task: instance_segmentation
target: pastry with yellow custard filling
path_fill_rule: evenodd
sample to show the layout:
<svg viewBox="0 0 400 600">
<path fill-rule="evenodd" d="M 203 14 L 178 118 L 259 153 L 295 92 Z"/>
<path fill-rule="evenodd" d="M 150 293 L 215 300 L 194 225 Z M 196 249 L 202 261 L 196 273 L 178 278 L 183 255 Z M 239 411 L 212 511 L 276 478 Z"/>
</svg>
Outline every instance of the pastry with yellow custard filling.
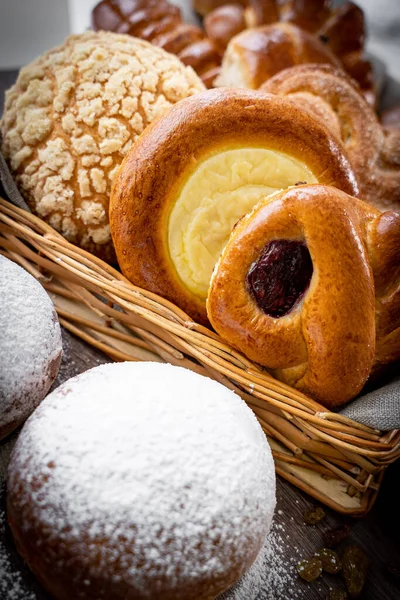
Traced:
<svg viewBox="0 0 400 600">
<path fill-rule="evenodd" d="M 135 284 L 171 300 L 199 322 L 207 323 L 205 303 L 212 272 L 236 222 L 266 196 L 299 183 L 321 183 L 335 186 L 355 196 L 359 193 L 357 181 L 343 150 L 326 128 L 313 117 L 283 98 L 247 90 L 220 89 L 207 91 L 179 103 L 144 132 L 121 165 L 112 190 L 110 205 L 111 231 L 120 266 L 125 276 Z"/>
</svg>

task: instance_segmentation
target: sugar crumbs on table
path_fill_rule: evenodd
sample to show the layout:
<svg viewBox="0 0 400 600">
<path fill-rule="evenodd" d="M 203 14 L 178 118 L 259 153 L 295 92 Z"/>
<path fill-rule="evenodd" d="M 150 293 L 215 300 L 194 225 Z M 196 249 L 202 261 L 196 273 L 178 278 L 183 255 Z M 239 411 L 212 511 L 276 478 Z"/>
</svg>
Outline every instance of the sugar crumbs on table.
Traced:
<svg viewBox="0 0 400 600">
<path fill-rule="evenodd" d="M 37 598 L 36 594 L 29 591 L 26 584 L 22 580 L 20 573 L 15 568 L 12 564 L 9 553 L 3 542 L 5 535 L 5 524 L 6 520 L 4 510 L 0 509 L 0 597 L 4 600 L 36 600 Z"/>
<path fill-rule="evenodd" d="M 298 597 L 297 592 L 294 588 L 295 580 L 295 574 L 291 563 L 291 559 L 286 557 L 291 555 L 292 548 L 281 535 L 282 527 L 277 523 L 273 523 L 272 528 L 268 536 L 262 580 L 261 591 L 256 600 L 280 600 L 284 599 L 296 600 Z"/>
<path fill-rule="evenodd" d="M 306 511 L 303 516 L 304 523 L 308 524 L 309 525 L 314 525 L 318 523 L 323 519 L 325 518 L 325 512 L 322 507 L 316 507 Z"/>
<path fill-rule="evenodd" d="M 338 546 L 341 542 L 345 540 L 350 536 L 351 530 L 349 526 L 347 524 L 343 525 L 343 526 L 328 530 L 323 533 L 323 539 L 325 546 L 330 548 Z"/>
</svg>

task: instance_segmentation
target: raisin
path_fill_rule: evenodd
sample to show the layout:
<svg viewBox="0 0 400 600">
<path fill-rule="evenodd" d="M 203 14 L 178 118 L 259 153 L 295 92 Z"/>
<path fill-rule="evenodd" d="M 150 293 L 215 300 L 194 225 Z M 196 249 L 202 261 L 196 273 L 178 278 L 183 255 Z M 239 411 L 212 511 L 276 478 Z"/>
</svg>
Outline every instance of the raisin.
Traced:
<svg viewBox="0 0 400 600">
<path fill-rule="evenodd" d="M 346 591 L 342 589 L 334 589 L 330 591 L 330 592 L 328 600 L 346 600 L 348 599 L 348 595 Z"/>
<path fill-rule="evenodd" d="M 322 563 L 320 559 L 315 557 L 309 559 L 305 559 L 299 562 L 296 567 L 299 576 L 304 580 L 308 582 L 312 582 L 320 576 L 322 572 Z"/>
<path fill-rule="evenodd" d="M 263 249 L 259 257 L 251 266 L 246 278 L 247 287 L 260 309 L 269 316 L 276 318 L 286 315 L 295 305 L 308 289 L 313 271 L 313 266 L 310 254 L 306 245 L 300 241 L 282 240 L 273 240 Z"/>
<path fill-rule="evenodd" d="M 304 522 L 309 525 L 314 525 L 320 522 L 325 516 L 325 512 L 322 507 L 318 507 L 310 509 L 304 513 L 303 518 Z"/>
<path fill-rule="evenodd" d="M 357 545 L 350 545 L 345 549 L 342 560 L 343 567 L 342 572 L 346 587 L 351 598 L 355 598 L 360 595 L 366 579 L 368 566 L 368 557 Z"/>
<path fill-rule="evenodd" d="M 321 560 L 323 570 L 328 573 L 332 574 L 336 574 L 340 572 L 342 568 L 342 564 L 338 554 L 335 551 L 328 548 L 322 548 L 316 552 L 315 556 Z"/>
<path fill-rule="evenodd" d="M 343 526 L 323 532 L 323 540 L 326 547 L 336 547 L 340 543 L 345 540 L 350 536 L 350 528 L 347 524 Z"/>
</svg>

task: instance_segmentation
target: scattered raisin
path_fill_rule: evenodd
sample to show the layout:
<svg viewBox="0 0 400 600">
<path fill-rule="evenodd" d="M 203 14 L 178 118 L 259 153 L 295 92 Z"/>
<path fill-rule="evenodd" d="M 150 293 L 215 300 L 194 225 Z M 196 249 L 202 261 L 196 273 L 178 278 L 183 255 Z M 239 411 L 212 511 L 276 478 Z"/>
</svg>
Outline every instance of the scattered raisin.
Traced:
<svg viewBox="0 0 400 600">
<path fill-rule="evenodd" d="M 338 588 L 339 589 L 334 589 L 330 591 L 329 598 L 328 600 L 346 600 L 348 599 L 348 595 L 346 591 L 342 589 Z"/>
<path fill-rule="evenodd" d="M 336 574 L 340 572 L 342 568 L 342 564 L 338 554 L 335 551 L 328 548 L 322 548 L 316 552 L 315 556 L 321 560 L 323 570 L 328 573 L 332 574 Z"/>
<path fill-rule="evenodd" d="M 308 582 L 312 582 L 320 576 L 322 572 L 322 562 L 318 557 L 314 557 L 309 559 L 305 559 L 299 562 L 296 567 L 299 576 L 304 580 Z"/>
<path fill-rule="evenodd" d="M 305 523 L 310 525 L 314 525 L 320 522 L 325 516 L 325 512 L 322 507 L 318 507 L 309 510 L 304 513 L 303 519 Z"/>
<path fill-rule="evenodd" d="M 342 560 L 343 564 L 343 568 L 342 572 L 347 589 L 350 597 L 355 598 L 360 595 L 366 579 L 368 566 L 368 558 L 362 549 L 355 545 L 350 545 L 345 549 Z"/>
<path fill-rule="evenodd" d="M 350 536 L 350 528 L 348 525 L 344 525 L 340 527 L 323 532 L 323 539 L 325 546 L 330 548 L 335 547 L 340 543 L 345 540 Z"/>
</svg>

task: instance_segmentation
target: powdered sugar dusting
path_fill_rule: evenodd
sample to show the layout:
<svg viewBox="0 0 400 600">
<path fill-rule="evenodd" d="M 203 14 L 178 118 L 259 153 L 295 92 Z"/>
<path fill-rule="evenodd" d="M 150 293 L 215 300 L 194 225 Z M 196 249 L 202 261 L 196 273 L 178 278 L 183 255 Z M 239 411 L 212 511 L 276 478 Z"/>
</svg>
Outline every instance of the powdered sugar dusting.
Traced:
<svg viewBox="0 0 400 600">
<path fill-rule="evenodd" d="M 295 590 L 297 577 L 295 566 L 296 560 L 289 561 L 286 557 L 288 550 L 292 551 L 292 547 L 284 539 L 280 526 L 274 523 L 265 544 L 256 561 L 241 578 L 238 583 L 225 593 L 219 596 L 217 600 L 297 600 L 301 598 L 299 591 Z M 4 600 L 40 600 L 35 592 L 30 591 L 23 572 L 19 571 L 10 559 L 9 551 L 3 541 L 5 525 L 5 512 L 0 508 L 0 597 Z"/>
<path fill-rule="evenodd" d="M 0 505 L 0 598 L 3 600 L 36 600 L 36 595 L 34 592 L 30 592 L 28 586 L 23 580 L 21 573 L 16 569 L 12 567 L 12 564 L 9 551 L 4 543 L 5 537 L 5 524 L 6 522 L 4 509 Z M 0 486 L 0 497 L 5 494 L 4 486 Z"/>
<path fill-rule="evenodd" d="M 240 398 L 219 384 L 184 369 L 156 363 L 120 363 L 100 366 L 68 381 L 47 397 L 25 425 L 12 456 L 8 482 L 10 506 L 24 533 L 41 541 L 37 550 L 55 578 L 62 580 L 69 555 L 68 548 L 74 547 L 74 586 L 91 585 L 101 578 L 125 585 L 148 597 L 184 591 L 188 597 L 191 591 L 201 589 L 198 599 L 210 597 L 227 588 L 248 568 L 260 551 L 270 527 L 275 505 L 275 476 L 271 452 L 256 418 Z M 60 539 L 57 556 L 48 558 L 45 547 Z"/>
<path fill-rule="evenodd" d="M 300 597 L 296 588 L 297 575 L 295 569 L 296 559 L 288 560 L 287 556 L 294 553 L 290 540 L 285 539 L 283 526 L 274 522 L 264 547 L 263 562 L 261 569 L 261 590 L 256 600 L 296 600 Z M 246 596 L 240 599 L 245 600 Z"/>
<path fill-rule="evenodd" d="M 224 593 L 218 596 L 217 600 L 256 600 L 261 589 L 263 581 L 263 572 L 265 559 L 268 552 L 268 542 L 266 542 L 260 552 L 256 559 L 249 569 L 244 573 L 237 583 Z"/>
<path fill-rule="evenodd" d="M 52 302 L 42 286 L 26 271 L 11 261 L 0 255 L 0 402 L 0 439 L 25 420 L 46 394 L 56 376 L 62 348 L 60 328 Z"/>
</svg>

